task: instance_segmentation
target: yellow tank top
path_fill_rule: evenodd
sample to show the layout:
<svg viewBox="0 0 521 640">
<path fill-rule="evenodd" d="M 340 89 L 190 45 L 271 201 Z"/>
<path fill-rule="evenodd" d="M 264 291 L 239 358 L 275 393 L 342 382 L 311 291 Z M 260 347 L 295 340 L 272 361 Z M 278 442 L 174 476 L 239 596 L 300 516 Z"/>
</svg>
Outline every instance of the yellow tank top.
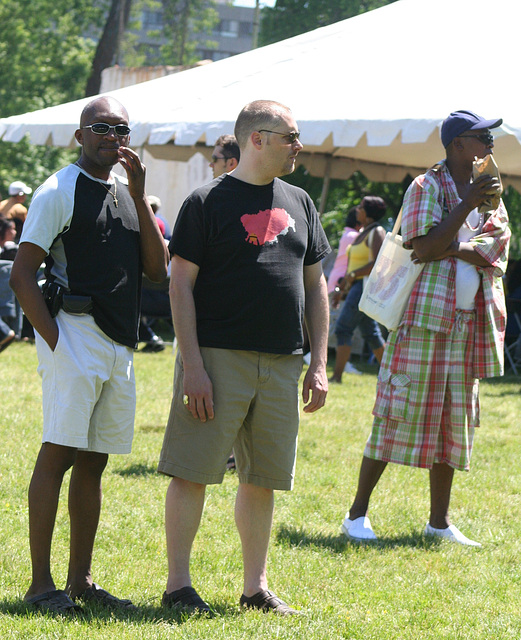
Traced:
<svg viewBox="0 0 521 640">
<path fill-rule="evenodd" d="M 348 260 L 348 264 L 347 273 L 354 271 L 368 264 L 372 259 L 372 252 L 366 243 L 371 234 L 360 243 L 358 244 L 351 244 L 348 248 L 347 252 Z"/>
</svg>

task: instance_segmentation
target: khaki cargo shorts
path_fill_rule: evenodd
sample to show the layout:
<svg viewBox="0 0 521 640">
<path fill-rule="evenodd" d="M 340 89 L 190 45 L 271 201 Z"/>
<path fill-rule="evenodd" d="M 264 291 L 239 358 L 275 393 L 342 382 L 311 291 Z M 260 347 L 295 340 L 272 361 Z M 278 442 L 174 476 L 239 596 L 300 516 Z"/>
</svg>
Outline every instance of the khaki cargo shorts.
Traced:
<svg viewBox="0 0 521 640">
<path fill-rule="evenodd" d="M 217 484 L 222 482 L 228 457 L 233 446 L 239 481 L 270 489 L 290 490 L 293 485 L 299 418 L 298 382 L 302 369 L 302 356 L 270 354 L 251 351 L 241 351 L 203 347 L 201 351 L 205 367 L 213 385 L 215 418 L 204 423 L 194 418 L 183 402 L 183 364 L 179 351 L 176 360 L 173 398 L 158 469 L 163 474 L 202 484 Z"/>
</svg>

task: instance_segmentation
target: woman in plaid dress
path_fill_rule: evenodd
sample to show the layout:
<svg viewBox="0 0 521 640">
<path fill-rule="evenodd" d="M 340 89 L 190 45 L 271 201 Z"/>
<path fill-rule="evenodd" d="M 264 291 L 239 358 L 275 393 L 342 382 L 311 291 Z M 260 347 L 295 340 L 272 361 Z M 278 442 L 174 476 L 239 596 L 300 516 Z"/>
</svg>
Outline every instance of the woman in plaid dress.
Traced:
<svg viewBox="0 0 521 640">
<path fill-rule="evenodd" d="M 462 544 L 481 546 L 465 536 L 450 522 L 448 513 L 454 469 L 468 470 L 475 428 L 479 425 L 478 379 L 502 375 L 505 308 L 502 280 L 506 267 L 509 236 L 507 212 L 501 201 L 496 210 L 487 210 L 486 201 L 501 189 L 499 179 L 485 175 L 472 182 L 473 160 L 492 153 L 493 137 L 489 130 L 501 125 L 502 120 L 486 120 L 469 111 L 452 112 L 442 125 L 441 136 L 447 158 L 413 181 L 404 197 L 402 231 L 405 245 L 413 249 L 413 259 L 426 265 L 415 285 L 400 327 L 389 335 L 379 374 L 372 431 L 365 448 L 355 499 L 342 525 L 342 530 L 348 538 L 360 540 L 376 539 L 367 515 L 370 496 L 389 461 L 430 470 L 430 517 L 424 533 Z"/>
</svg>

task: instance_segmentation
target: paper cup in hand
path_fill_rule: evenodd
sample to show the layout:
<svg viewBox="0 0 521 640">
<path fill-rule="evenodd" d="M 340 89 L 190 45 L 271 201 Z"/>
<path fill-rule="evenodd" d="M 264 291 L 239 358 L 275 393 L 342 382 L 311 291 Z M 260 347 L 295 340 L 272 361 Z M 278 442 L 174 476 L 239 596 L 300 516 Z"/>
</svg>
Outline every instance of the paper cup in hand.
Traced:
<svg viewBox="0 0 521 640">
<path fill-rule="evenodd" d="M 483 158 L 479 159 L 476 157 L 473 163 L 473 170 L 472 174 L 474 180 L 483 175 L 489 175 L 498 178 L 499 182 L 499 188 L 492 193 L 483 203 L 478 209 L 479 213 L 483 213 L 495 210 L 499 207 L 501 196 L 503 190 L 499 170 L 497 165 L 492 155 L 488 155 Z"/>
</svg>

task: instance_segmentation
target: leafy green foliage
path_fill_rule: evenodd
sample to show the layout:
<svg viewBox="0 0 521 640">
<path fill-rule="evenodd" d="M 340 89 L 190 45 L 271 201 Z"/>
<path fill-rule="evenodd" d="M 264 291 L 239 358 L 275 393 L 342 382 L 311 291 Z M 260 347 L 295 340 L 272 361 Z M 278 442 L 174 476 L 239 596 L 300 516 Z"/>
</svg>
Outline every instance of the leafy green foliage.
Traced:
<svg viewBox="0 0 521 640">
<path fill-rule="evenodd" d="M 51 173 L 77 159 L 78 155 L 77 151 L 47 146 L 31 145 L 26 137 L 20 142 L 16 144 L 0 141 L 0 192 L 3 197 L 7 197 L 7 189 L 9 184 L 16 180 L 22 180 L 34 189 L 45 181 Z M 26 207 L 29 200 L 25 203 Z"/>
<path fill-rule="evenodd" d="M 85 0 L 3 0 L 0 4 L 0 113 L 2 117 L 46 107 L 82 96 L 93 49 L 92 43 L 82 36 L 93 24 L 97 24 L 102 16 L 101 10 Z"/>
<path fill-rule="evenodd" d="M 261 31 L 259 40 L 261 45 L 273 43 L 321 27 L 346 19 L 376 8 L 389 4 L 396 0 L 337 0 L 333 2 L 329 0 L 278 0 L 273 8 L 265 7 L 262 11 Z"/>
<path fill-rule="evenodd" d="M 388 219 L 381 222 L 389 229 L 400 209 L 404 193 L 409 184 L 411 179 L 407 178 L 401 183 L 370 182 L 361 172 L 355 172 L 350 178 L 344 181 L 340 180 L 331 180 L 329 192 L 327 196 L 325 211 L 321 218 L 322 224 L 332 247 L 336 250 L 343 229 L 346 216 L 351 207 L 358 205 L 365 195 L 373 195 L 382 197 L 388 205 Z M 286 176 L 285 180 L 302 188 L 307 191 L 315 202 L 320 202 L 322 194 L 323 179 L 311 176 L 301 165 L 293 174 Z"/>
<path fill-rule="evenodd" d="M 512 187 L 507 187 L 502 197 L 508 212 L 510 221 L 510 227 L 512 232 L 512 236 L 510 246 L 510 258 L 517 259 L 521 259 L 521 195 L 517 190 Z"/>
<path fill-rule="evenodd" d="M 93 50 L 93 43 L 81 35 L 101 21 L 103 6 L 82 0 L 3 0 L 0 4 L 0 116 L 4 117 L 50 106 L 82 97 Z M 5 195 L 8 184 L 13 180 L 20 179 L 33 186 L 39 184 L 43 178 L 66 162 L 71 155 L 67 150 L 32 146 L 25 140 L 16 145 L 0 141 L 0 192 Z"/>
</svg>

